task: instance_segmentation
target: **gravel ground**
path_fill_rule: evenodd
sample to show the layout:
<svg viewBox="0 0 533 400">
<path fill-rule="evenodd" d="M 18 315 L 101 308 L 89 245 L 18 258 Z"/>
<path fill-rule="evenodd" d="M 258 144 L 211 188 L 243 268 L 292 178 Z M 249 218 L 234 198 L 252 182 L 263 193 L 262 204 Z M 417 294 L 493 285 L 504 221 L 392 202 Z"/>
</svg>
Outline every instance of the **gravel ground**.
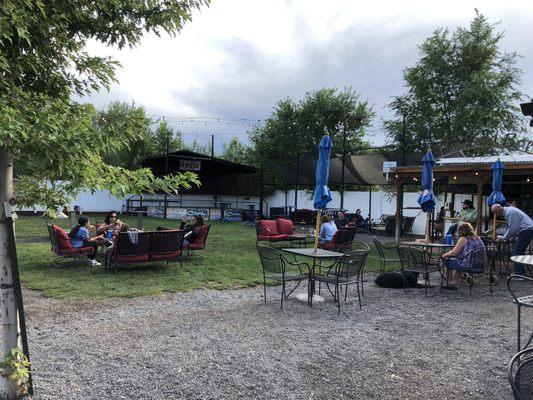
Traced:
<svg viewBox="0 0 533 400">
<path fill-rule="evenodd" d="M 423 289 L 397 290 L 375 287 L 371 274 L 366 285 L 362 311 L 352 291 L 339 315 L 330 297 L 311 309 L 291 296 L 283 310 L 279 309 L 280 287 L 269 288 L 267 305 L 263 304 L 262 287 L 224 291 L 197 291 L 142 298 L 83 301 L 48 299 L 35 292 L 25 291 L 30 346 L 34 375 L 35 399 L 383 399 L 512 399 L 506 376 L 506 365 L 516 347 L 515 310 L 507 290 L 500 286 L 492 297 L 485 282 L 480 282 L 470 298 L 467 288 L 454 292 L 439 293 L 439 289 L 431 289 L 425 298 Z M 533 318 L 526 316 L 524 324 L 533 324 Z"/>
</svg>

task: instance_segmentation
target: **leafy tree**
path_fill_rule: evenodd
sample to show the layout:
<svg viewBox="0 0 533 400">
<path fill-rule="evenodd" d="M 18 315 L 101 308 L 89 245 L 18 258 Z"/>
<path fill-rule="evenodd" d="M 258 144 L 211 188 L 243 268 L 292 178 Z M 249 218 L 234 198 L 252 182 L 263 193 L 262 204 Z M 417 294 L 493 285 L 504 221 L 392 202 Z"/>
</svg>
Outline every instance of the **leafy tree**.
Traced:
<svg viewBox="0 0 533 400">
<path fill-rule="evenodd" d="M 276 172 L 268 167 L 272 165 L 287 165 L 295 162 L 297 157 L 316 157 L 318 145 L 325 132 L 329 132 L 334 144 L 333 153 L 342 153 L 344 131 L 346 135 L 346 152 L 355 152 L 369 146 L 363 139 L 366 127 L 368 127 L 374 114 L 367 101 L 359 101 L 359 96 L 351 88 L 341 91 L 331 88 L 325 88 L 314 92 L 307 93 L 304 99 L 297 103 L 291 99 L 283 99 L 278 102 L 273 113 L 266 121 L 264 125 L 256 128 L 250 135 L 253 145 L 250 153 L 255 165 L 259 166 L 262 152 L 266 167 L 265 172 L 267 182 L 279 181 L 276 177 Z"/>
<path fill-rule="evenodd" d="M 174 132 L 165 120 L 161 120 L 152 136 L 153 136 L 153 154 L 165 154 L 167 151 L 167 138 L 168 140 L 168 151 L 170 152 L 178 150 L 185 148 L 185 146 L 182 138 L 182 134 L 180 131 Z"/>
<path fill-rule="evenodd" d="M 407 151 L 419 150 L 424 151 L 429 147 L 444 154 L 463 149 L 465 154 L 480 155 L 493 153 L 503 149 L 513 150 L 522 146 L 523 120 L 519 115 L 517 105 L 522 96 L 517 88 L 520 82 L 521 71 L 516 67 L 517 53 L 502 53 L 499 46 L 504 34 L 495 31 L 495 25 L 491 25 L 483 15 L 477 14 L 468 28 L 459 28 L 452 34 L 446 29 L 439 29 L 420 46 L 421 57 L 415 66 L 405 70 L 404 77 L 407 93 L 396 97 L 390 106 L 399 120 L 385 122 L 391 142 L 402 145 L 402 117 L 405 116 L 406 128 L 405 144 Z"/>
<path fill-rule="evenodd" d="M 185 146 L 185 149 L 194 152 L 201 154 L 207 155 L 211 155 L 211 144 L 206 145 L 202 145 L 198 142 L 196 138 L 195 138 L 191 144 Z"/>
<path fill-rule="evenodd" d="M 124 102 L 112 102 L 106 109 L 98 113 L 95 123 L 97 129 L 104 135 L 120 136 L 121 135 L 130 138 L 125 145 L 121 144 L 119 148 L 113 147 L 104 150 L 103 159 L 107 164 L 123 167 L 132 170 L 140 167 L 142 160 L 156 152 L 155 147 L 154 138 L 150 129 L 151 121 L 146 115 L 144 108 L 133 103 L 129 104 Z"/>
<path fill-rule="evenodd" d="M 96 115 L 92 106 L 78 103 L 71 100 L 73 94 L 83 95 L 103 87 L 107 88 L 115 79 L 114 71 L 118 64 L 114 59 L 89 55 L 85 48 L 88 39 L 120 48 L 137 45 L 145 32 L 175 34 L 191 18 L 191 12 L 210 0 L 154 0 L 148 1 L 84 0 L 4 0 L 0 2 L 0 204 L 17 201 L 22 205 L 40 204 L 53 208 L 63 204 L 81 188 L 107 188 L 116 196 L 142 191 L 174 191 L 198 181 L 193 173 L 157 179 L 146 169 L 131 171 L 104 163 L 101 158 L 105 150 L 126 151 L 130 143 L 139 138 L 136 131 L 102 133 L 94 127 L 93 120 Z M 0 300 L 7 310 L 2 317 L 2 355 L 16 346 L 16 313 L 14 303 L 13 289 L 1 287 Z M 13 162 L 24 157 L 31 158 L 31 173 L 19 178 L 13 195 Z M 13 282 L 10 255 L 0 250 L 0 264 L 4 272 L 3 283 L 8 285 Z M 0 398 L 11 399 L 14 394 L 4 378 L 0 383 Z M 3 222 L 0 226 L 0 249 L 7 249 L 7 227 Z"/>
<path fill-rule="evenodd" d="M 249 158 L 250 157 L 249 148 L 241 143 L 235 136 L 229 143 L 223 145 L 223 153 L 221 158 L 234 162 L 246 164 L 250 161 Z"/>
</svg>

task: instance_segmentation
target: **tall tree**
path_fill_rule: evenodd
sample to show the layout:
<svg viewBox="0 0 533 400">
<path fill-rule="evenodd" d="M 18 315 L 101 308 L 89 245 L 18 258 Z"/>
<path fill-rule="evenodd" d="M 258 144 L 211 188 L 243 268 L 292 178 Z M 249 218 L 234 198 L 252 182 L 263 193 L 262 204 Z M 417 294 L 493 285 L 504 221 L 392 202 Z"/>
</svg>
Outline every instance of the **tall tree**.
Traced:
<svg viewBox="0 0 533 400">
<path fill-rule="evenodd" d="M 95 115 L 92 106 L 76 103 L 71 100 L 73 94 L 83 95 L 102 87 L 108 87 L 115 79 L 114 71 L 119 64 L 112 59 L 90 55 L 85 49 L 88 39 L 120 48 L 137 45 L 145 32 L 176 34 L 191 17 L 191 12 L 210 0 L 154 0 L 148 1 L 84 0 L 4 0 L 0 2 L 0 211 L 4 202 L 26 205 L 41 204 L 53 208 L 63 204 L 81 188 L 106 188 L 118 196 L 142 190 L 175 191 L 196 181 L 195 175 L 187 174 L 157 180 L 147 169 L 132 171 L 105 164 L 102 160 L 103 149 L 125 150 L 130 142 L 137 139 L 137 134 L 112 133 L 105 135 L 94 128 L 93 119 Z M 2 325 L 1 354 L 17 346 L 16 317 L 13 289 L 9 287 L 13 281 L 11 256 L 7 251 L 7 225 L 0 222 L 0 259 L 1 281 L 0 298 Z M 31 157 L 32 174 L 21 176 L 13 190 L 13 161 L 24 157 Z M 3 377 L 0 383 L 0 398 L 13 399 L 14 391 Z"/>
<path fill-rule="evenodd" d="M 351 89 L 346 89 L 342 91 L 332 88 L 325 88 L 317 91 L 310 92 L 298 103 L 291 99 L 283 99 L 278 102 L 273 113 L 262 126 L 257 127 L 250 135 L 253 145 L 251 153 L 257 167 L 262 154 L 265 161 L 266 182 L 276 181 L 276 172 L 271 170 L 268 166 L 294 163 L 297 158 L 308 157 L 316 157 L 318 144 L 325 132 L 329 132 L 334 144 L 333 153 L 341 153 L 344 133 L 346 137 L 346 152 L 355 152 L 369 146 L 364 140 L 365 128 L 369 126 L 374 114 L 367 101 L 360 100 L 359 95 Z"/>
<path fill-rule="evenodd" d="M 249 162 L 250 158 L 249 147 L 241 143 L 238 139 L 239 138 L 233 137 L 229 143 L 223 145 L 223 153 L 221 158 L 231 161 L 245 164 Z"/>
<path fill-rule="evenodd" d="M 452 34 L 446 29 L 439 29 L 420 46 L 421 57 L 415 66 L 405 70 L 404 77 L 407 93 L 394 99 L 390 106 L 398 119 L 385 122 L 390 140 L 401 147 L 404 142 L 407 151 L 424 150 L 430 145 L 435 151 L 445 153 L 461 150 L 466 154 L 477 155 L 489 154 L 505 149 L 513 150 L 521 147 L 525 123 L 517 110 L 521 94 L 518 89 L 521 72 L 516 66 L 518 54 L 502 52 L 499 47 L 503 36 L 482 14 L 477 14 L 468 28 L 459 28 Z M 405 142 L 403 136 L 403 117 L 405 117 Z"/>
<path fill-rule="evenodd" d="M 153 154 L 159 155 L 160 154 L 165 154 L 167 151 L 167 140 L 168 142 L 168 151 L 170 152 L 178 150 L 185 148 L 185 146 L 182 138 L 182 134 L 180 131 L 174 132 L 167 122 L 166 120 L 161 120 L 152 136 L 153 136 Z"/>
<path fill-rule="evenodd" d="M 155 147 L 154 138 L 150 126 L 152 121 L 146 115 L 145 110 L 142 106 L 138 106 L 133 103 L 119 102 L 111 102 L 106 109 L 99 112 L 95 122 L 96 128 L 100 130 L 102 135 L 109 136 L 118 136 L 122 135 L 129 138 L 124 146 L 119 149 L 113 147 L 105 150 L 103 157 L 104 162 L 108 164 L 126 168 L 132 170 L 139 168 L 142 162 L 146 157 L 155 153 Z"/>
</svg>

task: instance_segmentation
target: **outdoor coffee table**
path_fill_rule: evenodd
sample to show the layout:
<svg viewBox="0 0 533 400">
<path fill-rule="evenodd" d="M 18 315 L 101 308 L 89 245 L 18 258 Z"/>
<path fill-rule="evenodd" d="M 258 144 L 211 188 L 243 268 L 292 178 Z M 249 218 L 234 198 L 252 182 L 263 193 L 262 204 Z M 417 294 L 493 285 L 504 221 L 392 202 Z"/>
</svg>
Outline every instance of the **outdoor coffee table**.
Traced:
<svg viewBox="0 0 533 400">
<path fill-rule="evenodd" d="M 296 255 L 305 257 L 309 257 L 313 259 L 313 263 L 310 272 L 310 278 L 314 278 L 315 274 L 316 260 L 327 259 L 335 259 L 344 256 L 344 254 L 337 252 L 328 250 L 320 249 L 314 250 L 314 248 L 283 248 L 282 251 Z M 311 292 L 313 296 L 313 302 L 320 302 L 324 301 L 324 298 L 318 295 L 314 294 L 314 280 L 311 279 Z M 296 296 L 296 298 L 302 301 L 307 301 L 310 305 L 309 299 L 307 294 L 301 293 Z"/>
</svg>

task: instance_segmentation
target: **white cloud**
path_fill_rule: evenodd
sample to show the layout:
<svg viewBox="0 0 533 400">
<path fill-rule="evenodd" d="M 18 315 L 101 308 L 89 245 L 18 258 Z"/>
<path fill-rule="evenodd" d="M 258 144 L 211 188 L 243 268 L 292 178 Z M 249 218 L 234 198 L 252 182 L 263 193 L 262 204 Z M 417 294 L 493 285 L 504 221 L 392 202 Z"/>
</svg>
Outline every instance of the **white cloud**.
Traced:
<svg viewBox="0 0 533 400">
<path fill-rule="evenodd" d="M 176 38 L 147 36 L 137 48 L 118 51 L 91 42 L 90 51 L 115 56 L 124 66 L 118 71 L 119 85 L 114 85 L 110 93 L 101 93 L 88 99 L 101 106 L 112 100 L 132 100 L 145 106 L 150 114 L 174 116 L 207 116 L 242 119 L 266 118 L 279 99 L 289 96 L 299 100 L 306 92 L 328 86 L 344 87 L 352 86 L 374 105 L 378 114 L 386 116 L 389 112 L 384 108 L 392 96 L 402 93 L 402 70 L 415 63 L 418 57 L 417 46 L 438 27 L 466 26 L 474 16 L 476 7 L 492 22 L 502 21 L 498 28 L 506 33 L 503 45 L 506 51 L 516 51 L 525 57 L 519 62 L 524 74 L 522 91 L 533 95 L 533 80 L 530 66 L 533 55 L 529 35 L 533 11 L 525 1 L 495 1 L 449 0 L 445 2 L 415 0 L 362 2 L 349 0 L 324 1 L 318 0 L 218 0 L 210 8 L 201 10 Z M 202 129 L 184 126 L 183 131 L 197 132 Z M 248 128 L 243 126 L 240 135 Z M 211 131 L 219 128 L 208 126 Z"/>
</svg>

